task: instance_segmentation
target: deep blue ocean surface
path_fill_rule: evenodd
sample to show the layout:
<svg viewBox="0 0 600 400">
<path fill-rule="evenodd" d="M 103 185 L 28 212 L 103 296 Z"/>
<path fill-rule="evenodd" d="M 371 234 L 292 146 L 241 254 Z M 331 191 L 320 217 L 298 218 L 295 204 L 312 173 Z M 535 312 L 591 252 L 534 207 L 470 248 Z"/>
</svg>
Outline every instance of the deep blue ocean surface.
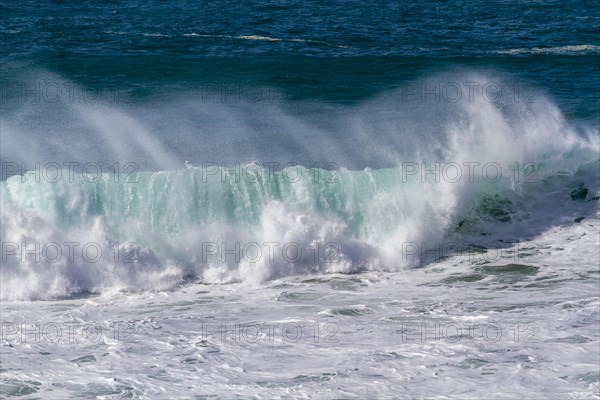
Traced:
<svg viewBox="0 0 600 400">
<path fill-rule="evenodd" d="M 431 73 L 456 68 L 468 68 L 504 72 L 543 89 L 556 99 L 569 116 L 592 118 L 598 111 L 598 93 L 600 70 L 600 3 L 596 1 L 459 1 L 455 2 L 359 1 L 176 1 L 108 1 L 101 4 L 91 1 L 3 1 L 0 26 L 3 81 L 11 78 L 6 70 L 29 68 L 44 68 L 89 88 L 107 88 L 129 92 L 136 96 L 198 88 L 203 84 L 252 85 L 281 89 L 289 96 L 339 102 L 356 101 Z"/>
</svg>

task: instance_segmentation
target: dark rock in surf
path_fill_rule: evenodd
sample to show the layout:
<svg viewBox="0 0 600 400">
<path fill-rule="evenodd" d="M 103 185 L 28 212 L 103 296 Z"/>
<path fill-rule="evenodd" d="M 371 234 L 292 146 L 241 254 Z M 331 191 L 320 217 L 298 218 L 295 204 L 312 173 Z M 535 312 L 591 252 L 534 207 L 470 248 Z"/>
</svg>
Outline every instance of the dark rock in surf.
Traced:
<svg viewBox="0 0 600 400">
<path fill-rule="evenodd" d="M 573 201 L 581 200 L 585 200 L 586 197 L 588 193 L 588 188 L 584 187 L 584 185 L 580 184 L 578 188 L 572 191 L 570 195 Z"/>
</svg>

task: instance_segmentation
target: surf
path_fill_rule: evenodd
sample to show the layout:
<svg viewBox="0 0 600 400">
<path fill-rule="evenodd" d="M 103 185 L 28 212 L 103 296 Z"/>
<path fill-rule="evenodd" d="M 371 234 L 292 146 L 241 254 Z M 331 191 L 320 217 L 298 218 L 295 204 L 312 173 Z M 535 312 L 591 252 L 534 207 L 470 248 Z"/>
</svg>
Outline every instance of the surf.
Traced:
<svg viewBox="0 0 600 400">
<path fill-rule="evenodd" d="M 597 213 L 599 144 L 597 129 L 566 121 L 557 106 L 541 94 L 533 102 L 516 101 L 509 92 L 493 101 L 483 91 L 451 101 L 423 102 L 421 94 L 408 96 L 418 85 L 390 92 L 356 105 L 332 105 L 329 113 L 300 104 L 300 112 L 289 111 L 290 104 L 242 104 L 198 103 L 198 99 L 177 98 L 165 102 L 127 105 L 62 103 L 50 107 L 60 111 L 47 116 L 60 127 L 77 127 L 68 133 L 44 138 L 44 127 L 26 130 L 13 113 L 3 117 L 2 180 L 0 184 L 2 224 L 2 300 L 57 298 L 84 292 L 166 290 L 190 281 L 209 283 L 247 282 L 257 284 L 287 275 L 399 270 L 436 262 L 427 251 L 445 246 L 460 253 L 484 233 L 492 238 L 502 232 L 522 232 L 528 224 L 530 238 L 575 217 L 591 218 Z M 20 116 L 49 112 L 35 107 L 23 107 Z M 482 89 L 501 81 L 476 76 Z M 229 144 L 222 141 L 211 132 L 222 132 Z M 197 143 L 196 152 L 190 153 L 190 143 Z M 34 143 L 23 148 L 23 137 Z M 455 76 L 463 82 L 475 76 Z M 423 81 L 431 87 L 435 77 Z M 272 130 L 262 131 L 266 121 Z"/>
</svg>

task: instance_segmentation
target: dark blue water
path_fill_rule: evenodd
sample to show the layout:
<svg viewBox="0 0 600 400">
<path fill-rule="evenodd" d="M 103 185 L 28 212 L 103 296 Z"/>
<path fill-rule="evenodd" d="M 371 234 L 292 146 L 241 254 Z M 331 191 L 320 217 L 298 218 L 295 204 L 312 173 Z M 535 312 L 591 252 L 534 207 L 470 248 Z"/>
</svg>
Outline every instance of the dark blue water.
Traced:
<svg viewBox="0 0 600 400">
<path fill-rule="evenodd" d="M 600 1 L 461 1 L 455 2 L 423 1 L 415 3 L 403 1 L 235 1 L 222 1 L 107 1 L 100 5 L 92 1 L 3 1 L 0 27 L 3 83 L 14 82 L 16 72 L 21 73 L 24 68 L 39 68 L 51 71 L 88 88 L 114 89 L 138 97 L 198 88 L 205 84 L 246 85 L 276 88 L 290 97 L 330 102 L 354 102 L 435 72 L 463 68 L 506 73 L 518 80 L 542 89 L 556 98 L 566 115 L 593 120 L 598 112 L 600 72 Z M 12 96 L 10 88 L 5 90 L 5 98 Z"/>
</svg>

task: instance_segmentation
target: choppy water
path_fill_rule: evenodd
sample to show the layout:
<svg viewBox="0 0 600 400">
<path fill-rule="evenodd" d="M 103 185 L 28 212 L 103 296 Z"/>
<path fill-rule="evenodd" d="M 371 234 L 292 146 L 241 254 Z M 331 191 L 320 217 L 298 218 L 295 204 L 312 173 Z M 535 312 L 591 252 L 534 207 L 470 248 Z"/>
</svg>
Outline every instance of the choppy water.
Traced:
<svg viewBox="0 0 600 400">
<path fill-rule="evenodd" d="M 2 397 L 51 398 L 600 398 L 599 203 L 600 190 L 600 55 L 598 2 L 372 2 L 153 2 L 113 1 L 106 4 L 20 1 L 1 4 L 0 202 L 2 333 L 0 368 Z"/>
</svg>

